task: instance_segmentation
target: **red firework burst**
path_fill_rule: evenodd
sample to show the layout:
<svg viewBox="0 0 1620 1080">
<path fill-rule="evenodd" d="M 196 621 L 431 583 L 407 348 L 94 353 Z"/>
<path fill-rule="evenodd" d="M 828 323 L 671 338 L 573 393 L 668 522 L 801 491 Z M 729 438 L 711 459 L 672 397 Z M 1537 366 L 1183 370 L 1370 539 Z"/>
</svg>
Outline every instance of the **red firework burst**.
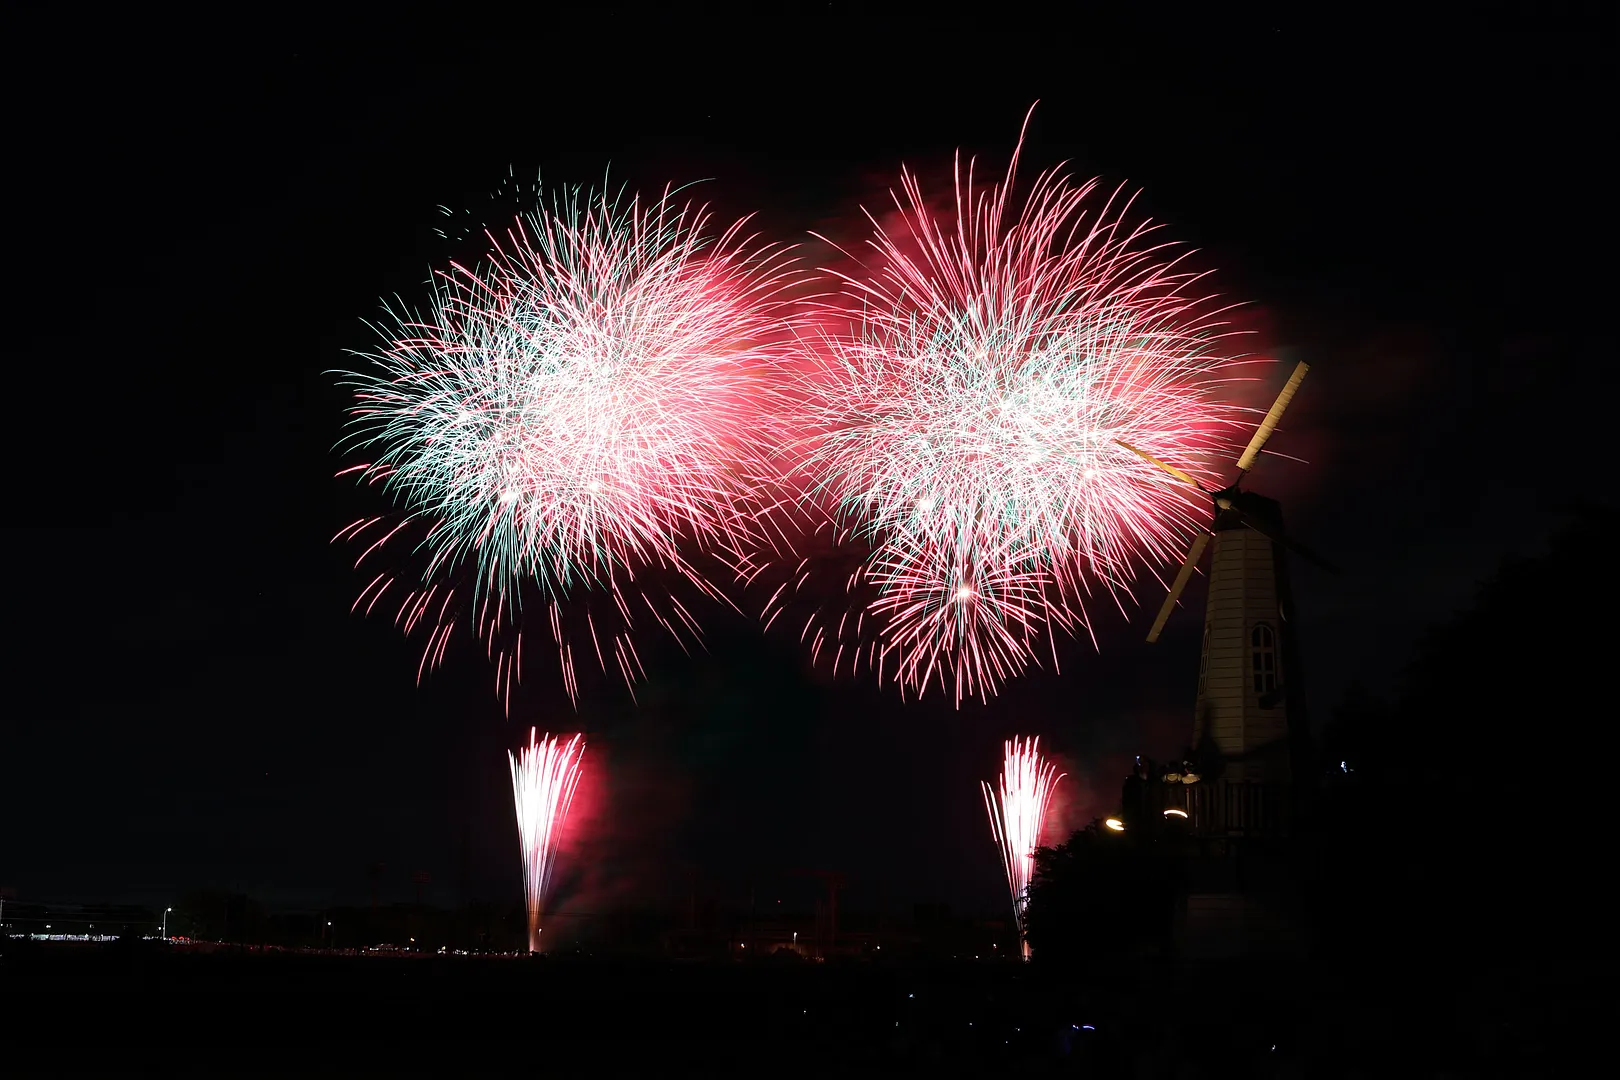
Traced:
<svg viewBox="0 0 1620 1080">
<path fill-rule="evenodd" d="M 805 624 L 816 653 L 862 663 L 919 695 L 931 684 L 983 699 L 1036 658 L 1035 647 L 1053 628 L 1090 627 L 1086 601 L 1100 593 L 1121 606 L 1140 567 L 1173 560 L 1198 517 L 1185 488 L 1142 455 L 1194 465 L 1228 449 L 1241 410 L 1222 397 L 1234 363 L 1225 311 L 1196 289 L 1198 278 L 1147 223 L 1129 224 L 1131 199 L 1049 170 L 1038 178 L 1019 208 L 1013 204 L 1017 151 L 1002 182 L 983 192 L 957 161 L 954 220 L 931 214 L 915 176 L 905 171 L 895 202 L 904 232 L 885 230 L 874 217 L 865 275 L 837 274 L 842 298 L 825 305 L 816 362 L 795 388 L 796 468 L 814 494 L 833 506 L 840 542 L 865 544 L 871 555 L 849 579 L 860 615 L 822 610 Z M 769 611 L 797 590 L 773 594 Z"/>
<path fill-rule="evenodd" d="M 756 531 L 760 506 L 755 490 L 776 444 L 771 373 L 792 336 L 788 290 L 797 277 L 785 249 L 756 243 L 738 224 L 714 238 L 705 209 L 674 204 L 669 192 L 651 204 L 575 192 L 490 240 L 488 264 L 441 273 L 427 316 L 395 316 L 371 370 L 348 376 L 356 391 L 349 441 L 376 454 L 370 463 L 347 470 L 391 498 L 396 511 L 358 519 L 337 536 L 366 545 L 356 567 L 378 552 L 393 552 L 391 566 L 368 583 L 355 604 L 369 612 L 387 596 L 402 628 L 427 633 L 420 672 L 438 665 L 456 625 L 470 624 L 497 663 L 497 690 L 507 699 L 521 671 L 523 594 L 545 612 L 568 693 L 576 696 L 575 645 L 632 683 L 642 671 L 630 635 L 639 620 L 653 618 L 684 644 L 697 634 L 697 621 L 669 585 L 678 579 L 700 596 L 720 597 L 698 565 L 736 549 Z M 580 591 L 597 595 L 595 607 L 567 604 Z"/>
</svg>

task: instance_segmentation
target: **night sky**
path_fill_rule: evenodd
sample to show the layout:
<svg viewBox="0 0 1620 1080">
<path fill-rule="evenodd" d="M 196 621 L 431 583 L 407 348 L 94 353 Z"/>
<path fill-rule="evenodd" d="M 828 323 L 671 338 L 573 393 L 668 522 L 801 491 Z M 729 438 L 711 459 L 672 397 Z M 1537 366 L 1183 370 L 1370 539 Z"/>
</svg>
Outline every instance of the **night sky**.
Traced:
<svg viewBox="0 0 1620 1080">
<path fill-rule="evenodd" d="M 386 619 L 351 617 L 353 553 L 327 543 L 356 506 L 334 450 L 345 400 L 328 372 L 374 341 L 363 323 L 394 292 L 414 301 L 443 252 L 438 205 L 479 209 L 507 174 L 588 185 L 610 175 L 645 191 L 696 180 L 723 217 L 753 211 L 775 236 L 855 235 L 858 206 L 882 207 L 903 161 L 938 187 L 957 145 L 1000 173 L 1032 101 L 1026 176 L 1067 159 L 1074 173 L 1143 187 L 1143 209 L 1204 252 L 1223 294 L 1252 301 L 1279 354 L 1314 367 L 1251 486 L 1283 499 L 1291 531 L 1346 569 L 1337 579 L 1296 564 L 1293 576 L 1318 723 L 1355 681 L 1389 693 L 1423 628 L 1467 602 L 1477 581 L 1509 554 L 1534 552 L 1564 502 L 1587 492 L 1600 442 L 1613 331 L 1597 332 L 1607 220 L 1599 29 L 1587 23 L 1339 28 L 1328 37 L 1273 23 L 1168 41 L 1067 26 L 919 31 L 875 24 L 848 5 L 810 5 L 794 24 L 711 30 L 698 15 L 665 27 L 629 17 L 481 47 L 281 44 L 274 32 L 222 50 L 132 34 L 91 42 L 56 25 L 17 35 L 8 51 L 7 454 L 5 656 L 9 697 L 0 724 L 0 880 L 28 900 L 163 899 L 191 886 L 238 887 L 275 903 L 326 904 L 364 898 L 369 864 L 387 863 L 386 896 L 408 897 L 412 871 L 432 874 L 431 899 L 521 898 L 505 753 L 529 728 L 587 731 L 591 766 L 560 891 L 564 908 L 681 895 L 691 882 L 738 903 L 772 894 L 795 866 L 844 871 L 852 907 L 939 899 L 967 909 L 1004 903 L 1005 888 L 978 792 L 1012 733 L 1037 733 L 1073 774 L 1059 791 L 1070 825 L 1110 808 L 1130 753 L 1179 750 L 1191 721 L 1202 596 L 1197 586 L 1157 647 L 1142 640 L 1160 596 L 1149 581 L 1133 619 L 1102 613 L 1100 647 L 1065 642 L 1062 674 L 1034 672 L 985 705 L 901 701 L 895 690 L 812 675 L 794 634 L 715 614 L 697 659 L 652 646 L 639 708 L 612 682 L 591 688 L 576 714 L 543 664 L 505 719 L 483 656 L 466 641 L 418 688 L 417 651 Z"/>
</svg>

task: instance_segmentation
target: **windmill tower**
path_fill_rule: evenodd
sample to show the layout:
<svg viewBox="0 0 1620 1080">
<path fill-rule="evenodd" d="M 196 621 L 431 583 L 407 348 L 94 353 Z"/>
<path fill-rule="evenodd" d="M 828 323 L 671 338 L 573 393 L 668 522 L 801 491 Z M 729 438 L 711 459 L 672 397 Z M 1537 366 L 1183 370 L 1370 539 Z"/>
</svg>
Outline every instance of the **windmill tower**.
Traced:
<svg viewBox="0 0 1620 1080">
<path fill-rule="evenodd" d="M 1222 764 L 1226 780 L 1239 783 L 1288 784 L 1296 771 L 1291 757 L 1304 742 L 1303 674 L 1296 639 L 1287 558 L 1290 551 L 1330 571 L 1334 568 L 1286 535 L 1279 503 L 1240 487 L 1309 369 L 1299 362 L 1237 462 L 1237 477 L 1227 487 L 1211 492 L 1190 475 L 1124 442 L 1120 444 L 1212 500 L 1212 523 L 1195 538 L 1147 637 L 1156 642 L 1208 547 L 1213 547 L 1193 733 L 1194 746 L 1214 748 Z"/>
</svg>

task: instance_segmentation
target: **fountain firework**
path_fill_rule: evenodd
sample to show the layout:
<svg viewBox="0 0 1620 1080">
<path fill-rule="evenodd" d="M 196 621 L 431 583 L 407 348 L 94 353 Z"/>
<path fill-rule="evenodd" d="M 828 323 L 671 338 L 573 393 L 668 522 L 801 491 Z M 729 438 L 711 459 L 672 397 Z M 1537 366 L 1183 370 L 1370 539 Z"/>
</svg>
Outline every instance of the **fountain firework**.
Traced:
<svg viewBox="0 0 1620 1080">
<path fill-rule="evenodd" d="M 1025 959 L 1029 958 L 1029 946 L 1024 936 L 1028 886 L 1033 872 L 1033 857 L 1039 841 L 1053 790 L 1065 774 L 1059 773 L 1053 763 L 1044 760 L 1038 751 L 1038 738 L 1023 739 L 1016 737 L 1004 743 L 1004 765 L 998 791 L 985 781 L 981 783 L 993 837 L 1001 851 Z"/>
<path fill-rule="evenodd" d="M 532 727 L 529 746 L 509 758 L 523 861 L 528 917 L 528 943 L 530 953 L 540 952 L 540 924 L 543 902 L 555 861 L 560 834 L 578 782 L 584 747 L 584 736 L 576 733 L 564 743 L 563 736 L 537 738 Z"/>
</svg>

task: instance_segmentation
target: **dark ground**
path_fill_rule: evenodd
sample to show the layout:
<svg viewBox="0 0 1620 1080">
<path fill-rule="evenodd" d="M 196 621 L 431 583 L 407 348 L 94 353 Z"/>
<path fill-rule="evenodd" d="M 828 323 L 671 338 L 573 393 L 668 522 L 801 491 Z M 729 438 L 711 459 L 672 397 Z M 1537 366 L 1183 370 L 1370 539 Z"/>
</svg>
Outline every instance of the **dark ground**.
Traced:
<svg viewBox="0 0 1620 1080">
<path fill-rule="evenodd" d="M 1317 973 L 1308 990 L 1295 976 L 1248 967 L 1142 973 L 1134 987 L 1058 985 L 1032 967 L 1010 964 L 921 968 L 634 964 L 573 959 L 385 958 L 274 954 L 176 954 L 154 943 L 19 948 L 14 942 L 0 961 L 0 1012 L 8 1035 L 5 1076 L 122 1075 L 508 1075 L 517 1070 L 552 1076 L 608 1076 L 652 1070 L 692 1075 L 800 1075 L 832 1069 L 864 1075 L 940 1075 L 1231 1076 L 1545 1075 L 1547 1027 L 1528 1015 L 1493 1017 L 1476 985 L 1417 1009 L 1389 987 L 1330 987 Z"/>
</svg>

